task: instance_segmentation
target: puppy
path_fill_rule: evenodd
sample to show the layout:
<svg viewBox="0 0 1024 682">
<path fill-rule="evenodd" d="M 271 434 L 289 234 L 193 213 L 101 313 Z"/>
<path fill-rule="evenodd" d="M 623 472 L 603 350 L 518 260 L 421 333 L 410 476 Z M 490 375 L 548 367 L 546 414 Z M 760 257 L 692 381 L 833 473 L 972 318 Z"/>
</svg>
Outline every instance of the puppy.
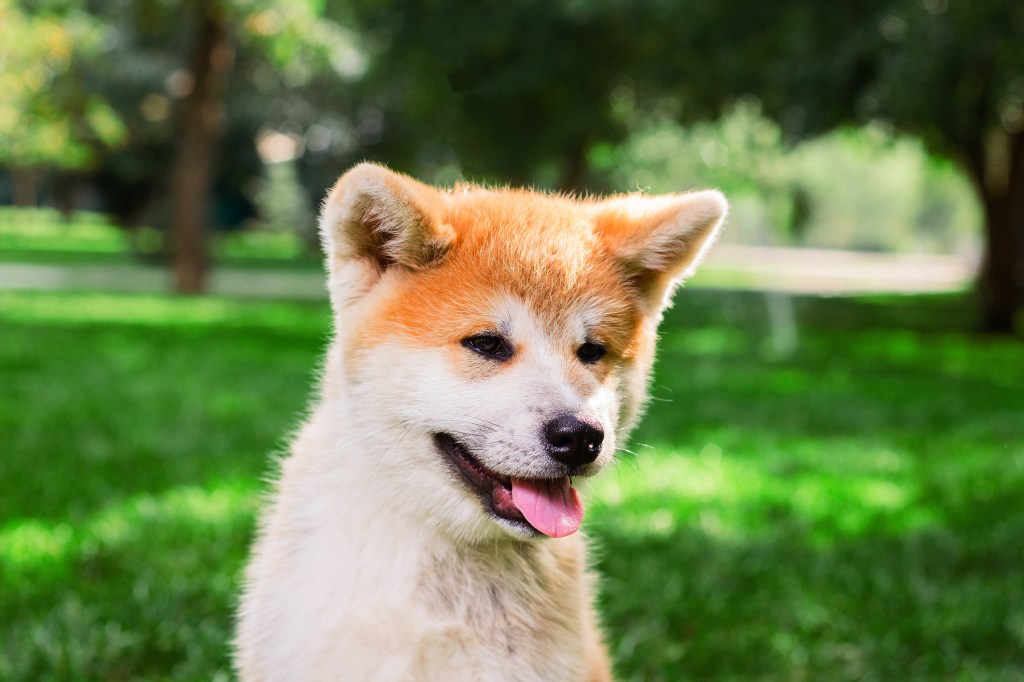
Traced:
<svg viewBox="0 0 1024 682">
<path fill-rule="evenodd" d="M 495 681 L 610 680 L 611 672 L 597 623 L 581 525 L 585 508 L 576 488 L 608 466 L 643 407 L 659 319 L 675 285 L 691 273 L 712 244 L 726 212 L 726 200 L 715 190 L 651 197 L 638 194 L 583 200 L 528 191 L 459 185 L 451 190 L 436 189 L 367 162 L 343 174 L 325 201 L 320 219 L 335 327 L 317 401 L 290 448 L 247 569 L 236 639 L 236 667 L 243 681 L 383 680 Z"/>
</svg>

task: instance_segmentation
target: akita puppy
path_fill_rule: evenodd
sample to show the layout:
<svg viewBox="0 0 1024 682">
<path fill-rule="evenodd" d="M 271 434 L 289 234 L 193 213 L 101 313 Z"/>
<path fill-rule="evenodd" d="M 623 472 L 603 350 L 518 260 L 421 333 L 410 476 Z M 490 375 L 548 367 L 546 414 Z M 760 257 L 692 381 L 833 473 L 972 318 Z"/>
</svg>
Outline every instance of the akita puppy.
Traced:
<svg viewBox="0 0 1024 682">
<path fill-rule="evenodd" d="M 451 190 L 437 190 L 374 164 L 360 164 L 342 176 L 325 202 L 320 220 L 335 326 L 316 403 L 285 459 L 248 568 L 238 623 L 236 665 L 243 680 L 289 681 L 346 680 L 529 681 L 607 680 L 612 676 L 597 624 L 581 526 L 585 508 L 575 487 L 607 466 L 643 407 L 659 319 L 675 284 L 691 273 L 711 245 L 726 212 L 726 200 L 715 190 L 653 197 L 638 194 L 585 200 L 528 191 L 459 185 Z"/>
</svg>

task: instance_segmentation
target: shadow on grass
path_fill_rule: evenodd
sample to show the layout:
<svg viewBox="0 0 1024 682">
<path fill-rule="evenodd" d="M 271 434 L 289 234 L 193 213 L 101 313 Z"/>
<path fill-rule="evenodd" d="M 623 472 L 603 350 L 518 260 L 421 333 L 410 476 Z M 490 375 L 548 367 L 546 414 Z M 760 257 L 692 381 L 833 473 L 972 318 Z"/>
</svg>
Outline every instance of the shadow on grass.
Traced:
<svg viewBox="0 0 1024 682">
<path fill-rule="evenodd" d="M 205 487 L 179 486 L 158 495 L 138 495 L 102 509 L 84 523 L 74 525 L 33 522 L 16 525 L 0 533 L 0 573 L 5 589 L 0 598 L 0 612 L 6 615 L 0 626 L 0 678 L 7 680 L 42 680 L 227 679 L 229 667 L 229 642 L 239 571 L 251 537 L 257 498 L 252 481 L 222 483 Z"/>
<path fill-rule="evenodd" d="M 823 543 L 812 538 L 804 522 L 794 517 L 776 518 L 773 532 L 763 537 L 721 539 L 700 528 L 700 522 L 654 534 L 621 533 L 608 524 L 594 534 L 603 551 L 599 567 L 605 578 L 602 604 L 610 640 L 623 680 L 746 679 L 800 680 L 933 679 L 1016 680 L 1024 673 L 1024 584 L 1019 578 L 1024 544 L 1020 543 L 1020 518 L 1010 532 L 1019 540 L 1011 551 L 1004 533 L 979 527 L 978 520 L 1006 504 L 1019 504 L 1018 493 L 988 500 L 988 511 L 971 506 L 950 514 L 943 525 L 898 535 L 872 531 Z"/>
<path fill-rule="evenodd" d="M 3 336 L 0 369 L 5 387 L 0 393 L 0 431 L 4 436 L 4 457 L 0 458 L 0 479 L 9 483 L 0 502 L 0 525 L 20 517 L 78 522 L 117 500 L 181 485 L 241 477 L 257 480 L 267 469 L 268 453 L 280 448 L 300 417 L 314 381 L 326 331 L 326 312 L 322 306 L 285 305 L 275 316 L 273 306 L 230 303 L 222 314 L 219 307 L 180 299 L 150 299 L 130 297 L 95 297 L 25 294 L 0 314 Z"/>
</svg>

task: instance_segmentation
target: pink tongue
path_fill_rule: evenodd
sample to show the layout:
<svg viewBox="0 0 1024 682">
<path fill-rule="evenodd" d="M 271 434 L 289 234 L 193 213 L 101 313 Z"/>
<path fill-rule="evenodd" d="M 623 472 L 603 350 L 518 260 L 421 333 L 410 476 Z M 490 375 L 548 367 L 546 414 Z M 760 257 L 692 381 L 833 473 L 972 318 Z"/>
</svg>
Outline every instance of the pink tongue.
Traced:
<svg viewBox="0 0 1024 682">
<path fill-rule="evenodd" d="M 512 478 L 512 499 L 514 504 L 533 527 L 546 535 L 556 538 L 564 537 L 570 535 L 578 530 L 583 516 L 583 508 L 577 491 L 572 487 L 568 476 L 555 480 L 524 479 Z"/>
</svg>

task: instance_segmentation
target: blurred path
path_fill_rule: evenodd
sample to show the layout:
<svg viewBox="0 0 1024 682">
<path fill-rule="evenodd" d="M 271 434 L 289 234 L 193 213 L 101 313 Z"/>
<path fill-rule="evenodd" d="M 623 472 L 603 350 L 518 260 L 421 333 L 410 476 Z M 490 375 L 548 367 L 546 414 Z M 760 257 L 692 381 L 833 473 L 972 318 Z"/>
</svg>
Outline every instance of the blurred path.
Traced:
<svg viewBox="0 0 1024 682">
<path fill-rule="evenodd" d="M 971 283 L 976 265 L 968 259 L 950 256 L 914 254 L 882 254 L 840 251 L 755 247 L 722 244 L 717 246 L 691 283 L 696 287 L 749 289 L 795 293 L 846 294 L 877 292 L 937 292 L 963 289 Z M 160 267 L 141 265 L 59 265 L 0 262 L 0 288 L 27 290 L 92 290 L 160 293 L 170 291 L 170 272 Z M 268 298 L 326 299 L 325 276 L 320 271 L 251 269 L 221 267 L 212 272 L 210 293 L 229 296 Z"/>
<path fill-rule="evenodd" d="M 918 293 L 963 290 L 971 285 L 977 266 L 973 260 L 965 257 L 929 254 L 897 254 L 811 249 L 747 246 L 718 244 L 692 280 L 694 286 L 738 288 L 795 293 L 844 294 L 871 293 Z"/>
<path fill-rule="evenodd" d="M 170 270 L 160 267 L 141 265 L 59 265 L 8 263 L 0 263 L 0 289 L 39 290 L 75 290 L 114 291 L 140 293 L 165 293 L 171 290 L 173 280 Z M 264 298 L 327 299 L 325 276 L 319 271 L 298 271 L 234 268 L 215 268 L 211 273 L 209 293 L 217 295 Z"/>
</svg>

